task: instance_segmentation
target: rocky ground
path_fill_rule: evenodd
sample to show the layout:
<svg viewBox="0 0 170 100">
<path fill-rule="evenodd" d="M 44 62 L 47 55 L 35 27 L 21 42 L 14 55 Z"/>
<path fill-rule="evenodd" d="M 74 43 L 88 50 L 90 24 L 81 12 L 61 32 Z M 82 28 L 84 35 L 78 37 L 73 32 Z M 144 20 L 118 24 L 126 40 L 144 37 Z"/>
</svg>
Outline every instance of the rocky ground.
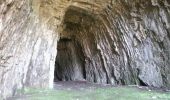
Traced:
<svg viewBox="0 0 170 100">
<path fill-rule="evenodd" d="M 170 93 L 168 90 L 162 89 L 158 89 L 145 87 L 133 86 L 115 86 L 117 87 L 110 85 L 92 84 L 84 81 L 76 81 L 74 82 L 58 82 L 54 84 L 54 89 L 51 90 L 47 89 L 36 89 L 26 88 L 28 89 L 18 91 L 18 92 L 17 96 L 10 98 L 6 99 L 9 100 L 170 100 Z"/>
</svg>

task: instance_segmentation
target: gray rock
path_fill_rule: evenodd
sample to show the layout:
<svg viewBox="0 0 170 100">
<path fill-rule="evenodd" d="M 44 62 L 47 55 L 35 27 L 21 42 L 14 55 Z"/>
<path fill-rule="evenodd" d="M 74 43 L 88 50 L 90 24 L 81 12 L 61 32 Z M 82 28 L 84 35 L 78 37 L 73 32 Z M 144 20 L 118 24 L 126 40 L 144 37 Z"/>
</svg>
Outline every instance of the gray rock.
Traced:
<svg viewBox="0 0 170 100">
<path fill-rule="evenodd" d="M 0 97 L 5 98 L 14 95 L 18 89 L 26 87 L 52 87 L 53 79 L 57 80 L 68 81 L 85 80 L 89 82 L 118 85 L 143 85 L 157 87 L 163 87 L 170 88 L 170 10 L 170 2 L 166 0 L 99 0 L 83 1 L 85 0 L 17 0 L 1 0 L 0 3 Z"/>
</svg>

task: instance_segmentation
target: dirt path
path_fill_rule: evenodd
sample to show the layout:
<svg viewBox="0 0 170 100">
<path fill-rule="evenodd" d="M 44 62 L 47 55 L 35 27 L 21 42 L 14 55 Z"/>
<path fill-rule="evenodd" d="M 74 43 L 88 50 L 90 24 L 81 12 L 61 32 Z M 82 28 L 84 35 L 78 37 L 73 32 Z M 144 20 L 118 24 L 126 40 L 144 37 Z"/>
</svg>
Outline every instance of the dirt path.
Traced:
<svg viewBox="0 0 170 100">
<path fill-rule="evenodd" d="M 101 88 L 105 88 L 114 87 L 112 85 L 104 84 L 96 84 L 90 83 L 86 81 L 68 81 L 70 82 L 66 81 L 68 82 L 64 82 L 60 81 L 62 82 L 55 82 L 54 85 L 54 89 L 59 90 L 57 89 L 68 90 L 79 90 L 94 89 Z"/>
<path fill-rule="evenodd" d="M 115 86 L 107 84 L 96 84 L 85 81 L 70 81 L 62 82 L 64 81 L 60 81 L 58 82 L 54 82 L 54 89 L 59 90 L 57 89 L 66 90 L 80 90 L 93 89 L 102 88 L 106 88 L 121 87 L 132 87 L 136 88 L 140 90 L 152 91 L 163 92 L 170 92 L 170 89 L 162 88 L 156 88 L 152 87 L 140 86 L 133 85 L 125 86 Z"/>
</svg>

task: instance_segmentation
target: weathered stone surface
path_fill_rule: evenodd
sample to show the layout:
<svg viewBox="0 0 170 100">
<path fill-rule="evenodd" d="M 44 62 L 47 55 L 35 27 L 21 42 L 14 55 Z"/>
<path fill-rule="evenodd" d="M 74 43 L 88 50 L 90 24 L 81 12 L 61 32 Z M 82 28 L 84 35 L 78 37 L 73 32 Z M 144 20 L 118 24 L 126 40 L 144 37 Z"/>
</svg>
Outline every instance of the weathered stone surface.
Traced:
<svg viewBox="0 0 170 100">
<path fill-rule="evenodd" d="M 126 85 L 130 84 L 145 85 L 157 87 L 170 87 L 170 9 L 170 2 L 167 0 L 93 0 L 24 0 L 1 0 L 0 3 L 0 96 L 4 98 L 15 94 L 16 89 L 24 88 L 24 86 L 43 87 L 48 87 L 53 81 L 54 75 L 54 66 L 56 66 L 55 71 L 56 80 L 85 80 L 97 83 L 106 83 L 118 85 Z M 58 49 L 57 46 L 57 40 L 58 42 Z"/>
<path fill-rule="evenodd" d="M 57 33 L 56 33 L 52 30 L 51 30 L 49 26 L 45 24 L 45 22 L 40 21 L 39 17 L 33 9 L 34 8 L 31 4 L 31 1 L 27 0 L 7 0 L 2 2 L 1 1 L 0 10 L 0 97 L 4 97 L 15 94 L 16 89 L 22 88 L 25 86 L 36 86 L 45 87 L 49 86 L 50 76 L 49 74 L 50 70 L 54 70 L 53 68 L 55 60 L 57 37 Z"/>
</svg>

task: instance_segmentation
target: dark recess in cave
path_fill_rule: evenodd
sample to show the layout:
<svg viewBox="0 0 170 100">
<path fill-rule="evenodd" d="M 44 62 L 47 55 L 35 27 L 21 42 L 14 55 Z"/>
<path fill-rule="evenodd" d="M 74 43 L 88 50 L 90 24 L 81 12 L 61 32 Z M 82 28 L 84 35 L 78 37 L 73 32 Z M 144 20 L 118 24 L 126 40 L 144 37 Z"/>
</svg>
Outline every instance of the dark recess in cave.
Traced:
<svg viewBox="0 0 170 100">
<path fill-rule="evenodd" d="M 89 26 L 89 22 L 92 22 L 92 20 L 90 16 L 87 16 L 87 14 L 80 10 L 74 7 L 70 7 L 66 12 L 65 17 L 63 21 L 63 23 L 65 27 L 63 27 L 63 30 L 60 36 L 60 39 L 58 43 L 57 49 L 57 53 L 55 65 L 54 77 L 54 81 L 77 81 L 85 80 L 89 81 L 89 77 L 88 79 L 89 74 L 89 70 L 91 66 L 88 66 L 88 68 L 85 68 L 85 66 L 87 66 L 86 62 L 85 57 L 86 55 L 84 43 L 87 39 L 87 43 L 91 42 L 89 38 L 93 36 L 91 36 L 87 38 L 86 35 L 86 33 L 83 33 L 84 28 L 88 28 L 86 27 Z M 83 38 L 84 40 L 82 40 L 82 36 Z M 92 44 L 94 43 L 89 43 Z"/>
<path fill-rule="evenodd" d="M 142 86 L 149 86 L 145 83 L 144 83 L 139 77 L 139 85 Z"/>
<path fill-rule="evenodd" d="M 68 38 L 61 38 L 59 42 L 58 43 L 57 50 L 58 52 L 56 57 L 55 68 L 54 75 L 54 79 L 55 83 L 57 81 L 70 81 L 81 80 L 85 80 L 86 78 L 86 74 L 84 64 L 84 57 L 81 46 L 76 40 Z"/>
<path fill-rule="evenodd" d="M 138 85 L 141 86 L 148 86 L 145 82 L 138 77 L 138 83 L 139 81 Z M 140 71 L 139 67 L 138 69 L 137 67 L 137 73 L 139 76 Z"/>
</svg>

